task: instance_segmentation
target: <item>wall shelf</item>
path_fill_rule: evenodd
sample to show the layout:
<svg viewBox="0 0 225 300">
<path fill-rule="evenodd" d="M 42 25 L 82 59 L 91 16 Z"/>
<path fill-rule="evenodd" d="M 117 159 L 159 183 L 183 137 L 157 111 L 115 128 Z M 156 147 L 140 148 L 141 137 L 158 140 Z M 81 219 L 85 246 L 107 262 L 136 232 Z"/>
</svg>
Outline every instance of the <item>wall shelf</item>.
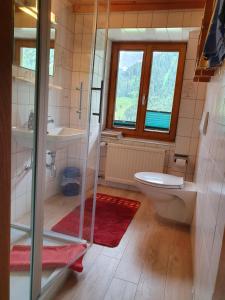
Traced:
<svg viewBox="0 0 225 300">
<path fill-rule="evenodd" d="M 204 58 L 203 54 L 204 48 L 209 32 L 216 5 L 217 1 L 218 0 L 206 0 L 203 19 L 202 21 L 201 30 L 199 38 L 197 55 L 196 62 L 196 69 L 194 79 L 194 81 L 207 82 L 209 82 L 212 76 L 214 76 L 215 72 L 217 68 L 208 68 L 206 59 Z"/>
</svg>

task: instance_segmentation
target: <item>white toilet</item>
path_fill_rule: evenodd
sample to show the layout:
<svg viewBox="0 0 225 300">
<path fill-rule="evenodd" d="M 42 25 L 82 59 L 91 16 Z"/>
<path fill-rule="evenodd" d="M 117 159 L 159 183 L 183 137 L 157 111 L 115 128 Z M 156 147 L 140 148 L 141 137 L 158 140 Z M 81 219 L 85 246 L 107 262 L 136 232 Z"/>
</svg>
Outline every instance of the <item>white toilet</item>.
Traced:
<svg viewBox="0 0 225 300">
<path fill-rule="evenodd" d="M 184 181 L 183 177 L 179 177 L 167 174 L 162 173 L 148 172 L 139 172 L 134 175 L 136 186 L 146 195 L 150 197 L 153 202 L 157 212 L 159 216 L 168 220 L 169 220 L 186 224 L 191 224 L 192 221 L 195 203 L 197 193 L 195 184 L 191 182 Z"/>
</svg>

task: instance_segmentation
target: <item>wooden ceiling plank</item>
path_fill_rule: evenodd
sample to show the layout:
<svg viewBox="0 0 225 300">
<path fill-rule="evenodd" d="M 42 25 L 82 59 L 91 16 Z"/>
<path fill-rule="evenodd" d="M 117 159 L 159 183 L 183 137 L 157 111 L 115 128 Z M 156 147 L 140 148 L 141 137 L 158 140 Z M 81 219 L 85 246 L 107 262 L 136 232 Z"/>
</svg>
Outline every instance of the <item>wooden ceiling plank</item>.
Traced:
<svg viewBox="0 0 225 300">
<path fill-rule="evenodd" d="M 122 1 L 111 1 L 110 10 L 111 12 L 128 11 L 135 11 L 158 10 L 165 10 L 188 9 L 196 9 L 203 8 L 205 4 L 205 0 L 176 0 L 172 1 L 168 0 L 139 0 L 135 1 L 129 0 L 124 0 Z M 74 12 L 79 13 L 86 13 L 92 11 L 93 11 L 93 2 L 89 2 L 86 0 L 82 1 L 84 2 L 80 1 L 75 3 L 74 6 Z"/>
</svg>

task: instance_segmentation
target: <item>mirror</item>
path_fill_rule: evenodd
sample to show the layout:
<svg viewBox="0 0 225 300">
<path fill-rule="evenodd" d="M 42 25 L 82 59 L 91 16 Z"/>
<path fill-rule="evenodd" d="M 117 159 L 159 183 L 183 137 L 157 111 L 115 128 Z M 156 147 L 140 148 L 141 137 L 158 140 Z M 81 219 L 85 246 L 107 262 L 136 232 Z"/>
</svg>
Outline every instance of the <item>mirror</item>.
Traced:
<svg viewBox="0 0 225 300">
<path fill-rule="evenodd" d="M 15 4 L 14 34 L 14 55 L 13 62 L 16 66 L 34 71 L 36 62 L 36 26 L 37 14 L 36 1 L 32 0 L 26 1 L 21 1 L 17 0 Z M 55 45 L 55 37 L 56 33 L 55 24 L 55 16 L 52 12 L 51 17 L 51 27 L 50 48 L 49 71 L 49 75 L 52 76 L 54 75 Z"/>
</svg>

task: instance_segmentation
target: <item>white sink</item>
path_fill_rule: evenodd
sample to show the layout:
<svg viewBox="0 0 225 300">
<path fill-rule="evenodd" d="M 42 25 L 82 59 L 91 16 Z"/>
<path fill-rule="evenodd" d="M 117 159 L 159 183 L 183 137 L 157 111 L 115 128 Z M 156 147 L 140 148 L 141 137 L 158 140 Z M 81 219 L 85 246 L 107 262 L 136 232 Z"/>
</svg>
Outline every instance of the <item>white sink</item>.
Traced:
<svg viewBox="0 0 225 300">
<path fill-rule="evenodd" d="M 47 137 L 47 150 L 54 151 L 65 147 L 71 144 L 76 140 L 84 136 L 85 132 L 84 130 L 62 127 L 55 127 L 57 128 L 50 129 L 48 130 Z M 29 130 L 25 128 L 21 128 L 13 127 L 12 130 L 12 134 L 16 141 L 16 142 L 22 146 L 32 149 L 33 147 L 33 130 Z"/>
</svg>

